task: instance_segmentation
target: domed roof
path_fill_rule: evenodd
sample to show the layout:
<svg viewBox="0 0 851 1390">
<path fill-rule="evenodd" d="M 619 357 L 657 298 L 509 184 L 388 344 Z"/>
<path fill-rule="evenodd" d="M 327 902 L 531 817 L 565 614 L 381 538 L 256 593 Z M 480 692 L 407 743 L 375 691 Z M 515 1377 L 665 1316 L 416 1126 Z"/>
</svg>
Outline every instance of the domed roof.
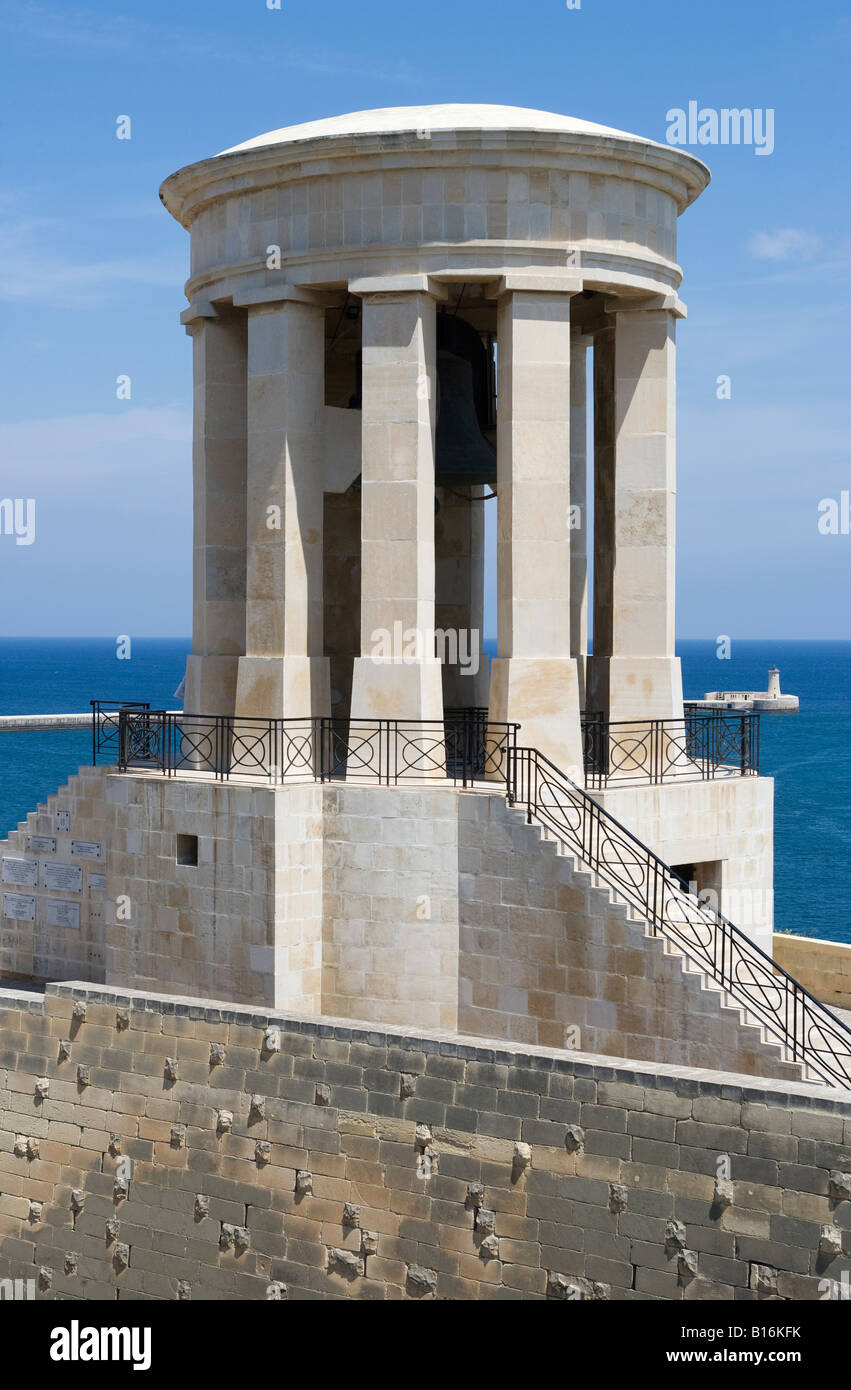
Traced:
<svg viewBox="0 0 851 1390">
<path fill-rule="evenodd" d="M 443 104 L 384 108 L 356 112 L 281 128 L 258 136 L 221 152 L 227 154 L 315 139 L 363 135 L 449 130 L 517 130 L 603 136 L 639 141 L 641 137 L 609 127 L 550 112 L 511 106 L 468 103 L 447 103 Z"/>
</svg>

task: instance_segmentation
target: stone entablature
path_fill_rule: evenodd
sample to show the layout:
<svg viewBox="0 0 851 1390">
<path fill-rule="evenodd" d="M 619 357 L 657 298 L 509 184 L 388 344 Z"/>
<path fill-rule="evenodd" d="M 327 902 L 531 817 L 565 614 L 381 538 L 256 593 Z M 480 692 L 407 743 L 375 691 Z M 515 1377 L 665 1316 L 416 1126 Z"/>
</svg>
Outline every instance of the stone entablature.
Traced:
<svg viewBox="0 0 851 1390">
<path fill-rule="evenodd" d="M 525 269 L 532 263 L 544 267 L 581 263 L 588 288 L 646 294 L 675 292 L 682 276 L 676 261 L 676 219 L 707 185 L 709 173 L 697 159 L 667 146 L 580 121 L 516 108 L 459 105 L 362 113 L 277 132 L 181 170 L 163 183 L 161 195 L 168 208 L 193 234 L 192 274 L 187 289 L 189 300 L 226 297 L 251 277 L 251 288 L 280 286 L 281 273 L 266 273 L 269 246 L 280 246 L 289 280 L 306 285 L 332 285 L 356 276 L 417 272 Z M 340 132 L 341 119 L 364 128 Z M 385 130 L 371 133 L 377 115 Z"/>
</svg>

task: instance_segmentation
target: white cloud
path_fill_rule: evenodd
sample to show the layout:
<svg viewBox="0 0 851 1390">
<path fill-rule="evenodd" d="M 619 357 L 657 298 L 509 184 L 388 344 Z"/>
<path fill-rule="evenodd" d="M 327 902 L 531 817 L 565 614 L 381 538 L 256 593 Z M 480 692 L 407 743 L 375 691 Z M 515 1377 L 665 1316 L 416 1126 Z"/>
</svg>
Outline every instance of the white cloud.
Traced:
<svg viewBox="0 0 851 1390">
<path fill-rule="evenodd" d="M 186 274 L 186 260 L 178 255 L 171 257 L 119 255 L 90 262 L 78 261 L 55 247 L 61 244 L 61 224 L 51 219 L 29 218 L 0 224 L 0 302 L 49 302 L 60 308 L 79 308 L 104 303 L 118 284 L 139 284 L 173 289 L 182 283 Z"/>
<path fill-rule="evenodd" d="M 380 60 L 345 49 L 302 50 L 284 46 L 278 41 L 283 30 L 271 28 L 281 17 L 269 14 L 271 42 L 242 47 L 236 45 L 230 35 L 210 28 L 188 30 L 83 8 L 59 7 L 23 0 L 0 0 L 0 31 L 40 51 L 49 46 L 95 55 L 106 54 L 129 59 L 136 64 L 144 57 L 154 57 L 159 65 L 168 57 L 181 64 L 189 59 L 194 63 L 214 62 L 293 69 L 313 74 L 349 76 L 355 69 L 360 77 L 376 81 L 423 86 L 422 72 L 405 59 Z"/>
<path fill-rule="evenodd" d="M 191 624 L 192 507 L 191 410 L 170 406 L 154 409 L 131 408 L 124 411 L 117 407 L 113 412 L 24 419 L 0 426 L 3 496 L 35 500 L 35 543 L 20 547 L 0 538 L 0 593 L 17 597 L 2 607 L 3 633 L 186 633 Z"/>
<path fill-rule="evenodd" d="M 0 6 L 0 31 L 41 48 L 50 45 L 90 52 L 131 52 L 134 46 L 150 29 L 149 25 L 139 23 L 121 15 L 82 9 L 60 8 L 19 0 L 6 0 Z"/>
<path fill-rule="evenodd" d="M 28 486 L 55 489 L 85 499 L 86 492 L 108 479 L 119 480 L 127 468 L 129 490 L 133 491 L 131 467 L 144 466 L 138 480 L 143 491 L 161 485 L 171 473 L 177 459 L 189 460 L 192 432 L 192 410 L 171 406 L 155 408 L 132 407 L 110 413 L 98 412 L 0 423 L 0 456 L 4 461 L 4 491 L 17 495 Z"/>
<path fill-rule="evenodd" d="M 793 260 L 812 260 L 822 248 L 822 239 L 814 233 L 799 228 L 786 228 L 771 232 L 758 232 L 751 237 L 748 248 L 752 257 L 758 260 L 768 260 L 778 262 Z"/>
</svg>

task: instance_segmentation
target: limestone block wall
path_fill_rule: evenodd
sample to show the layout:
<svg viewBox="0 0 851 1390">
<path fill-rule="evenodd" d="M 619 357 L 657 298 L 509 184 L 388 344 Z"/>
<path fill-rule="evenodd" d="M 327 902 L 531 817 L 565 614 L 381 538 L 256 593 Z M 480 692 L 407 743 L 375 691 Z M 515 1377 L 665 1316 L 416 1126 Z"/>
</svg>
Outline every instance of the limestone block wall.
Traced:
<svg viewBox="0 0 851 1390">
<path fill-rule="evenodd" d="M 778 933 L 773 938 L 774 959 L 818 999 L 833 1007 L 851 1010 L 851 947 L 846 943 Z"/>
<path fill-rule="evenodd" d="M 814 1300 L 839 1297 L 851 1263 L 851 1093 L 650 1064 L 617 1064 L 597 1056 L 511 1046 L 456 1034 L 366 1029 L 335 1020 L 241 1010 L 214 1001 L 167 998 L 70 984 L 50 986 L 45 997 L 0 992 L 0 1278 L 32 1280 L 35 1298 L 93 1300 L 179 1299 L 548 1300 Z"/>
<path fill-rule="evenodd" d="M 781 1061 L 778 1048 L 763 1041 L 758 1027 L 743 1026 L 739 1010 L 722 1004 L 720 992 L 699 974 L 684 971 L 682 956 L 667 952 L 661 939 L 646 935 L 646 923 L 634 917 L 569 856 L 562 855 L 500 797 L 464 797 L 460 807 L 460 992 L 458 1028 L 465 1032 L 554 1047 L 577 1047 L 613 1056 L 751 1072 L 758 1075 L 797 1077 L 796 1068 Z"/>
<path fill-rule="evenodd" d="M 594 793 L 595 799 L 671 866 L 720 861 L 719 897 L 719 910 L 770 955 L 772 946 L 773 914 L 773 778 L 735 777 L 711 782 L 668 783 L 663 785 L 609 789 Z"/>
<path fill-rule="evenodd" d="M 12 895 L 36 897 L 35 922 L 2 918 L 0 974 L 51 979 L 83 978 L 202 995 L 214 993 L 244 1003 L 284 1004 L 310 1011 L 320 1008 L 319 955 L 321 936 L 321 790 L 312 784 L 287 788 L 286 803 L 276 801 L 273 789 L 193 779 L 117 774 L 106 768 L 84 768 L 0 846 L 0 862 L 38 861 L 38 884 L 33 887 L 3 883 L 3 902 Z M 82 864 L 82 892 L 60 892 L 45 885 L 45 864 Z M 49 901 L 80 903 L 80 927 L 47 921 Z M 178 836 L 197 838 L 197 864 L 181 864 Z M 34 835 L 56 839 L 56 851 L 28 848 Z M 98 859 L 76 854 L 81 845 L 101 849 Z M 57 816 L 68 816 L 68 831 L 57 832 Z"/>
<path fill-rule="evenodd" d="M 459 919 L 458 888 L 459 806 L 464 797 L 451 786 L 376 788 L 351 784 L 325 789 L 323 974 L 322 1003 L 323 1012 L 394 1025 L 455 1029 L 458 1021 Z"/>
<path fill-rule="evenodd" d="M 0 975 L 45 978 L 70 978 L 78 975 L 96 982 L 105 979 L 104 921 L 107 914 L 107 882 L 111 836 L 111 813 L 103 798 L 104 769 L 83 767 L 67 784 L 32 813 L 0 845 Z"/>
<path fill-rule="evenodd" d="M 288 788 L 285 797 L 266 801 L 274 836 L 274 912 L 266 922 L 266 935 L 273 948 L 254 949 L 249 955 L 250 978 L 246 987 L 256 991 L 257 966 L 263 979 L 263 1000 L 271 999 L 277 1008 L 291 1008 L 318 1014 L 322 1006 L 324 895 L 323 875 L 324 855 L 324 807 L 323 788 L 313 784 Z M 270 955 L 275 981 L 270 989 L 268 972 Z M 249 824 L 247 853 L 251 856 L 252 828 Z"/>
<path fill-rule="evenodd" d="M 48 828 L 65 806 L 71 828 L 55 856 L 73 860 L 73 845 L 99 845 L 106 891 L 89 891 L 64 896 L 91 900 L 86 930 L 66 924 L 46 925 L 48 893 L 39 867 L 34 923 L 4 921 L 2 973 L 65 980 L 79 974 L 93 982 L 352 1018 L 385 1026 L 455 1029 L 518 1043 L 591 1049 L 606 1054 L 798 1079 L 800 1072 L 698 972 L 692 972 L 569 856 L 560 855 L 502 794 L 447 785 L 289 784 L 275 788 L 206 779 L 85 770 L 32 818 L 30 828 Z M 5 865 L 50 858 L 25 849 L 24 830 L 0 854 Z"/>
</svg>

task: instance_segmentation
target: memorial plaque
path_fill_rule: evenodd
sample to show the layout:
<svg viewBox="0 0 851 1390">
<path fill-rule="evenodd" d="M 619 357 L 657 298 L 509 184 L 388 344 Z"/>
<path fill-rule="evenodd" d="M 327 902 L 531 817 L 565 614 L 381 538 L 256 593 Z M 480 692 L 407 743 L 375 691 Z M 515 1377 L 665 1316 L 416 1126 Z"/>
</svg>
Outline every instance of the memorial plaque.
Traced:
<svg viewBox="0 0 851 1390">
<path fill-rule="evenodd" d="M 80 904 L 75 902 L 69 902 L 58 900 L 48 899 L 46 905 L 46 921 L 48 925 L 63 927 L 80 928 Z"/>
<path fill-rule="evenodd" d="M 36 898 L 9 893 L 4 895 L 3 904 L 3 912 L 4 918 L 28 922 L 35 922 Z"/>
<path fill-rule="evenodd" d="M 71 844 L 71 854 L 81 857 L 96 858 L 101 858 L 102 854 L 102 845 L 99 843 L 72 839 Z"/>
<path fill-rule="evenodd" d="M 56 841 L 54 837 L 36 836 L 28 837 L 27 844 L 28 849 L 38 852 L 55 852 L 56 848 Z"/>
<path fill-rule="evenodd" d="M 82 892 L 82 867 L 57 863 L 47 863 L 43 866 L 43 886 L 48 889 L 72 892 Z"/>
<path fill-rule="evenodd" d="M 66 831 L 70 830 L 70 812 L 66 811 L 58 811 L 56 814 L 56 827 L 58 831 Z"/>
<path fill-rule="evenodd" d="M 106 876 L 99 873 L 89 873 L 88 878 L 88 887 L 91 892 L 106 892 Z"/>
<path fill-rule="evenodd" d="M 4 857 L 2 861 L 2 882 L 15 885 L 26 886 L 33 886 L 37 884 L 38 861 L 34 859 L 21 859 Z"/>
</svg>

